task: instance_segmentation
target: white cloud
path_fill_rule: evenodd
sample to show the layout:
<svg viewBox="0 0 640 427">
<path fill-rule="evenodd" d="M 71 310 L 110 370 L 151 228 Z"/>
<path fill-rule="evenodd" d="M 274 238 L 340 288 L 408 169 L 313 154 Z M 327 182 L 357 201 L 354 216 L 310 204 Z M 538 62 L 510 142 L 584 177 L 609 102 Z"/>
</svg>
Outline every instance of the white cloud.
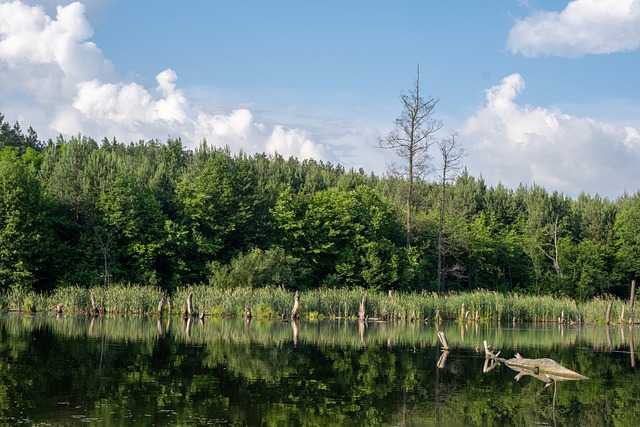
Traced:
<svg viewBox="0 0 640 427">
<path fill-rule="evenodd" d="M 281 125 L 276 125 L 271 135 L 267 141 L 267 148 L 269 153 L 291 153 L 294 157 L 303 158 L 325 159 L 326 157 L 323 149 L 312 141 L 307 132 L 297 129 L 284 129 Z"/>
<path fill-rule="evenodd" d="M 42 138 L 55 137 L 59 134 L 70 136 L 79 133 L 98 139 L 105 137 L 125 142 L 171 136 L 181 137 L 188 147 L 193 147 L 204 139 L 217 146 L 228 146 L 235 151 L 243 150 L 248 153 L 277 151 L 284 156 L 324 159 L 332 154 L 330 150 L 318 143 L 305 131 L 280 125 L 267 125 L 255 122 L 253 115 L 248 109 L 237 109 L 227 114 L 214 114 L 206 110 L 208 105 L 192 104 L 177 84 L 178 75 L 171 69 L 162 70 L 156 77 L 157 84 L 156 91 L 152 92 L 139 83 L 118 80 L 111 63 L 105 59 L 102 52 L 90 39 L 93 35 L 93 29 L 85 16 L 85 7 L 82 3 L 65 1 L 55 8 L 55 19 L 48 14 L 52 9 L 50 1 L 46 6 L 32 6 L 22 1 L 0 2 L 0 96 L 4 100 L 2 108 L 25 120 L 36 129 Z"/>
<path fill-rule="evenodd" d="M 510 31 L 507 44 L 509 50 L 514 53 L 520 53 L 528 57 L 543 55 L 577 57 L 589 54 L 603 54 L 635 50 L 640 47 L 640 0 L 573 0 L 560 12 L 537 12 L 526 18 L 518 21 Z"/>
<path fill-rule="evenodd" d="M 638 180 L 634 176 L 635 165 L 640 161 L 640 132 L 632 127 L 621 127 L 599 122 L 587 117 L 577 117 L 563 113 L 559 110 L 517 105 L 516 97 L 525 89 L 524 79 L 517 73 L 504 78 L 499 84 L 487 90 L 486 105 L 469 118 L 462 130 L 461 137 L 466 143 L 470 173 L 476 176 L 482 175 L 491 186 L 501 182 L 512 189 L 521 184 L 529 185 L 536 183 L 550 190 L 562 191 L 571 196 L 577 196 L 581 191 L 606 196 L 619 196 L 626 190 L 625 183 L 634 183 Z"/>
</svg>

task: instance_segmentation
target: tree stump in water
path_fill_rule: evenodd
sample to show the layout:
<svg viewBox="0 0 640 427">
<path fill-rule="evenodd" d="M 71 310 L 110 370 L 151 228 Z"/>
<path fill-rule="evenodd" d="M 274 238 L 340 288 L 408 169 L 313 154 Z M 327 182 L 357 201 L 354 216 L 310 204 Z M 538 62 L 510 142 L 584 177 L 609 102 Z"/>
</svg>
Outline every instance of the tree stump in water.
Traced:
<svg viewBox="0 0 640 427">
<path fill-rule="evenodd" d="M 609 325 L 610 323 L 610 317 L 613 304 L 614 300 L 612 299 L 610 299 L 608 304 L 606 312 L 606 324 Z"/>
<path fill-rule="evenodd" d="M 293 308 L 291 312 L 291 320 L 295 320 L 299 319 L 299 315 L 298 310 L 299 312 L 299 306 L 300 296 L 298 291 L 296 291 L 294 298 L 294 304 Z"/>
<path fill-rule="evenodd" d="M 185 302 L 182 306 L 182 317 L 185 318 L 189 317 L 188 308 L 187 310 L 187 305 Z"/>
<path fill-rule="evenodd" d="M 99 313 L 99 310 L 94 292 L 92 291 L 90 295 L 90 300 L 93 314 L 96 315 Z"/>
<path fill-rule="evenodd" d="M 187 311 L 187 313 L 189 317 L 193 316 L 194 311 L 193 310 L 193 305 L 192 301 L 193 295 L 194 294 L 190 293 L 186 301 Z"/>
<path fill-rule="evenodd" d="M 358 315 L 358 320 L 360 320 L 364 321 L 365 319 L 365 312 L 366 314 L 365 305 L 367 296 L 365 291 L 365 293 L 363 296 L 361 302 L 360 300 Z"/>
</svg>

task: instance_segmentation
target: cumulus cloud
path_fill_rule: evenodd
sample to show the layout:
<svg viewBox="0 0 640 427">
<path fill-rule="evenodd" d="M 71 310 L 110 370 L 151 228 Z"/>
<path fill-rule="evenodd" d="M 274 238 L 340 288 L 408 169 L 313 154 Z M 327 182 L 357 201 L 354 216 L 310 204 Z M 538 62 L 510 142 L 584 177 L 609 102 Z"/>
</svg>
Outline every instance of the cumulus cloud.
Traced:
<svg viewBox="0 0 640 427">
<path fill-rule="evenodd" d="M 297 157 L 304 158 L 309 158 L 322 159 L 326 158 L 322 148 L 313 142 L 307 132 L 297 129 L 285 129 L 281 126 L 277 125 L 268 139 L 267 144 L 268 151 L 272 153 L 276 152 L 278 153 L 297 152 Z"/>
<path fill-rule="evenodd" d="M 181 137 L 187 146 L 193 147 L 204 139 L 217 146 L 229 146 L 233 151 L 243 150 L 250 154 L 257 152 L 278 152 L 285 156 L 324 159 L 332 154 L 304 131 L 279 125 L 269 126 L 256 122 L 250 110 L 240 108 L 225 114 L 208 112 L 205 105 L 194 105 L 177 85 L 178 77 L 173 69 L 165 69 L 156 75 L 157 88 L 153 91 L 136 82 L 130 82 L 119 80 L 113 66 L 90 39 L 93 35 L 93 28 L 85 16 L 85 5 L 76 1 L 55 7 L 55 17 L 50 16 L 44 6 L 30 5 L 22 1 L 0 3 L 0 94 L 4 102 L 3 108 L 8 108 L 15 116 L 23 118 L 43 136 L 54 137 L 61 133 L 68 136 L 80 133 L 99 139 L 106 137 L 125 142 L 168 137 Z M 46 124 L 36 122 L 46 118 Z"/>
<path fill-rule="evenodd" d="M 509 51 L 529 57 L 544 55 L 575 57 L 591 54 L 603 54 L 635 50 L 640 47 L 640 0 L 572 0 L 561 12 L 539 11 L 528 17 L 518 21 L 510 31 L 507 44 Z"/>
<path fill-rule="evenodd" d="M 587 117 L 576 117 L 554 109 L 517 105 L 516 98 L 525 88 L 525 81 L 518 73 L 506 77 L 497 85 L 486 91 L 486 104 L 468 119 L 461 133 L 467 143 L 469 169 L 474 176 L 482 175 L 491 186 L 501 182 L 512 189 L 521 184 L 529 185 L 536 183 L 548 189 L 562 191 L 571 196 L 576 196 L 582 191 L 592 194 L 609 195 L 621 195 L 627 190 L 620 183 L 636 182 L 633 176 L 636 164 L 640 161 L 640 133 L 634 127 L 621 127 L 599 122 Z"/>
</svg>

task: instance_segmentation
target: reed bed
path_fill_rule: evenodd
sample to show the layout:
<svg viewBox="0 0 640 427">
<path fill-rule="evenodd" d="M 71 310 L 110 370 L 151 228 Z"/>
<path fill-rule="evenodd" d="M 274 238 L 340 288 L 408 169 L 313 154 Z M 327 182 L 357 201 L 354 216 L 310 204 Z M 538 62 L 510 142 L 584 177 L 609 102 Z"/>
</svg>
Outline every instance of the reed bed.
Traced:
<svg viewBox="0 0 640 427">
<path fill-rule="evenodd" d="M 160 289 L 148 286 L 125 284 L 87 288 L 77 286 L 61 287 L 46 295 L 18 289 L 0 293 L 0 309 L 29 312 L 54 311 L 60 303 L 64 311 L 77 314 L 89 312 L 91 293 L 95 295 L 96 301 L 104 303 L 106 313 L 124 315 L 157 315 L 159 301 L 164 299 L 163 313 L 170 312 L 166 303 L 170 297 L 173 302 L 171 314 L 180 315 L 184 312 L 183 305 L 190 293 L 195 306 L 207 316 L 222 317 L 243 317 L 248 307 L 255 318 L 289 318 L 295 293 L 280 287 L 254 288 L 244 287 L 221 289 L 205 285 L 190 285 L 179 288 L 170 296 Z M 441 320 L 464 322 L 489 323 L 493 322 L 540 323 L 556 322 L 602 324 L 606 322 L 607 307 L 612 298 L 597 298 L 579 303 L 571 299 L 542 296 L 521 295 L 513 293 L 503 294 L 491 291 L 478 290 L 472 292 L 436 294 L 366 292 L 366 316 L 371 320 L 391 320 L 436 322 Z M 300 293 L 300 317 L 308 319 L 356 319 L 360 302 L 365 292 L 360 289 L 319 288 Z M 610 314 L 610 323 L 625 323 L 632 319 L 636 322 L 637 308 L 632 313 L 627 302 L 614 298 Z"/>
</svg>

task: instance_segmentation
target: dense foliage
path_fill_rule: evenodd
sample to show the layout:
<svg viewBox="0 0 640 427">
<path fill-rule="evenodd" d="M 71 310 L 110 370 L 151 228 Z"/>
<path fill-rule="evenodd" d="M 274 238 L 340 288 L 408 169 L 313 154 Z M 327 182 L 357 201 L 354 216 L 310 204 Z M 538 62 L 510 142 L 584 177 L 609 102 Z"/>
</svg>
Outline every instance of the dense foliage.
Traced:
<svg viewBox="0 0 640 427">
<path fill-rule="evenodd" d="M 640 192 L 612 201 L 583 193 L 576 200 L 534 185 L 508 189 L 501 185 L 493 187 L 465 172 L 447 186 L 444 199 L 437 182 L 414 181 L 412 245 L 406 246 L 406 180 L 378 176 L 328 163 L 261 154 L 231 153 L 228 148 L 211 147 L 204 140 L 194 152 L 185 149 L 180 139 L 156 140 L 125 144 L 105 139 L 99 143 L 85 135 L 41 143 L 31 127 L 25 135 L 18 124 L 10 127 L 0 114 L 0 290 L 19 288 L 40 291 L 62 286 L 132 283 L 170 290 L 184 284 L 208 284 L 215 287 L 283 285 L 288 290 L 327 287 L 363 288 L 379 291 L 436 291 L 439 206 L 444 200 L 443 291 L 484 289 L 587 299 L 597 295 L 613 294 L 627 299 L 630 282 L 640 270 Z"/>
</svg>

